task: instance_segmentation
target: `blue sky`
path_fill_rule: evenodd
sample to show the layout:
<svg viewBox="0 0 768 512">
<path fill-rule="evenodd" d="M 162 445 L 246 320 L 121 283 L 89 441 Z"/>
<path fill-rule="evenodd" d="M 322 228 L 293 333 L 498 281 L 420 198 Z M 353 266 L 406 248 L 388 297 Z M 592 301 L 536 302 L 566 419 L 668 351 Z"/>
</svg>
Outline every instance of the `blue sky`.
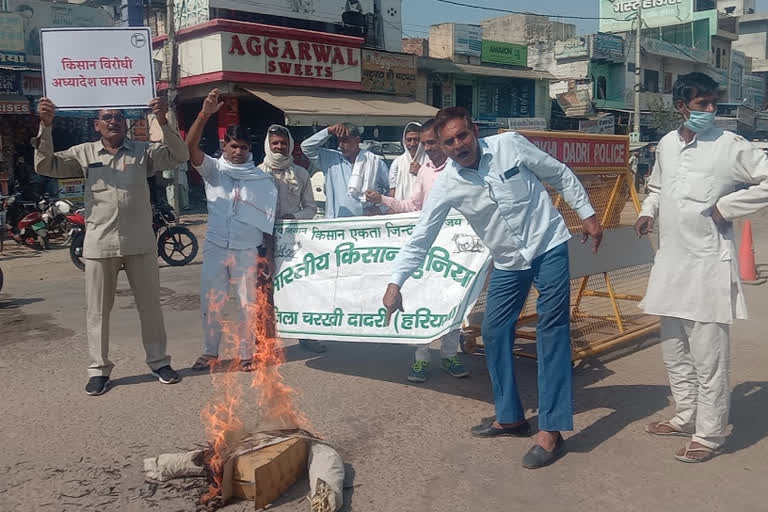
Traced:
<svg viewBox="0 0 768 512">
<path fill-rule="evenodd" d="M 476 23 L 488 18 L 504 15 L 504 13 L 455 6 L 431 0 L 403 0 L 403 31 L 406 36 L 425 37 L 428 31 L 428 25 L 446 22 Z M 530 0 L 458 0 L 469 4 L 532 12 L 544 14 L 550 14 L 554 19 L 558 15 L 588 16 L 598 17 L 598 0 L 538 0 L 534 2 Z M 591 33 L 597 30 L 598 20 L 576 20 L 560 19 L 560 21 L 577 24 L 579 33 Z M 757 11 L 768 11 L 768 0 L 757 0 Z"/>
</svg>

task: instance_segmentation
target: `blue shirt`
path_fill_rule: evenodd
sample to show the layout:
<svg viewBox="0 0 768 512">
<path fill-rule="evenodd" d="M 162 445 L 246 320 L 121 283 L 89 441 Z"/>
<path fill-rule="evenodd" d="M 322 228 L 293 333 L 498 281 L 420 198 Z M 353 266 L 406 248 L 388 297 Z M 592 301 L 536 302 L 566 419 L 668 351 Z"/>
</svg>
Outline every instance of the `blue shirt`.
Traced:
<svg viewBox="0 0 768 512">
<path fill-rule="evenodd" d="M 326 128 L 305 140 L 301 145 L 302 151 L 325 175 L 325 194 L 326 198 L 325 213 L 326 218 L 362 216 L 365 208 L 375 206 L 369 203 L 363 203 L 348 194 L 348 185 L 353 169 L 353 163 L 346 159 L 340 151 L 327 149 L 321 147 L 332 136 Z M 389 190 L 388 169 L 382 159 L 378 159 L 375 182 L 375 191 L 385 195 Z"/>
<path fill-rule="evenodd" d="M 530 268 L 532 260 L 568 240 L 570 235 L 563 218 L 554 206 L 542 181 L 558 191 L 582 220 L 595 214 L 585 190 L 576 176 L 567 166 L 541 150 L 522 136 L 514 132 L 508 132 L 478 140 L 481 157 L 477 170 L 464 168 L 451 159 L 436 181 L 411 236 L 399 253 L 395 261 L 391 282 L 401 287 L 411 274 L 420 267 L 452 207 L 460 212 L 489 249 L 496 268 L 507 270 L 522 270 Z"/>
</svg>

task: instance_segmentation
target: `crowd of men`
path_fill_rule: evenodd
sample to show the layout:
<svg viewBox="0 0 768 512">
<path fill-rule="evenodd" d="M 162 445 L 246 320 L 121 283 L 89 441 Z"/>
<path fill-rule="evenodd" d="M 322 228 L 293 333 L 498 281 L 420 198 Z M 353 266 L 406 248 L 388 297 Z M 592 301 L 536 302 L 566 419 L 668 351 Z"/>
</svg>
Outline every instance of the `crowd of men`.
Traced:
<svg viewBox="0 0 768 512">
<path fill-rule="evenodd" d="M 361 129 L 348 123 L 335 124 L 302 141 L 301 150 L 325 176 L 326 218 L 421 211 L 412 235 L 398 254 L 387 289 L 382 291 L 388 318 L 402 308 L 401 286 L 422 264 L 451 208 L 461 213 L 490 252 L 493 262 L 483 325 L 483 338 L 494 397 L 495 415 L 481 420 L 470 432 L 480 438 L 533 435 L 518 393 L 514 365 L 515 326 L 532 285 L 537 291 L 538 435 L 521 463 L 530 470 L 552 464 L 567 452 L 562 432 L 573 430 L 573 391 L 570 337 L 570 281 L 567 243 L 571 235 L 545 187 L 553 188 L 582 219 L 583 243 L 591 236 L 596 253 L 604 236 L 587 193 L 573 171 L 513 131 L 481 139 L 469 113 L 461 107 L 443 108 L 432 121 L 407 124 L 403 136 L 404 152 L 388 169 L 381 157 L 360 148 Z M 274 124 L 266 131 L 263 162 L 253 162 L 250 133 L 240 125 L 227 127 L 219 159 L 204 154 L 199 147 L 205 123 L 222 107 L 218 90 L 210 91 L 184 142 L 167 124 L 165 102 L 155 98 L 149 106 L 162 128 L 162 142 L 147 143 L 126 140 L 126 121 L 120 110 L 101 110 L 94 125 L 102 139 L 54 153 L 51 129 L 56 107 L 45 97 L 40 102 L 40 130 L 35 142 L 35 169 L 39 174 L 60 178 L 85 176 L 87 333 L 91 360 L 86 393 L 97 396 L 106 392 L 113 365 L 108 358 L 110 312 L 113 305 L 118 270 L 124 267 L 137 303 L 147 364 L 162 383 L 176 383 L 180 377 L 170 366 L 159 296 L 159 280 L 146 177 L 189 161 L 204 179 L 209 219 L 201 275 L 202 353 L 192 368 L 206 370 L 218 359 L 223 331 L 217 318 L 211 316 L 211 302 L 228 297 L 230 284 L 236 284 L 242 329 L 246 329 L 246 308 L 271 272 L 254 272 L 254 261 L 271 265 L 275 219 L 311 219 L 317 214 L 308 170 L 294 162 L 294 140 L 288 128 Z M 724 443 L 729 409 L 729 324 L 747 315 L 738 275 L 731 221 L 768 205 L 768 157 L 741 137 L 713 126 L 718 84 L 700 72 L 681 76 L 674 87 L 674 102 L 683 124 L 660 141 L 646 201 L 635 227 L 639 236 L 650 233 L 659 218 L 660 243 L 642 308 L 661 317 L 662 347 L 676 409 L 674 418 L 647 425 L 648 434 L 690 438 L 674 457 L 684 462 L 703 462 L 713 457 Z M 455 330 L 441 339 L 441 368 L 458 378 L 469 375 L 457 353 L 459 333 Z M 417 348 L 407 379 L 424 383 L 430 374 L 428 345 Z M 243 331 L 239 368 L 252 372 L 254 343 Z M 324 351 L 322 343 L 301 340 L 309 350 Z M 334 135 L 338 150 L 326 147 Z"/>
</svg>

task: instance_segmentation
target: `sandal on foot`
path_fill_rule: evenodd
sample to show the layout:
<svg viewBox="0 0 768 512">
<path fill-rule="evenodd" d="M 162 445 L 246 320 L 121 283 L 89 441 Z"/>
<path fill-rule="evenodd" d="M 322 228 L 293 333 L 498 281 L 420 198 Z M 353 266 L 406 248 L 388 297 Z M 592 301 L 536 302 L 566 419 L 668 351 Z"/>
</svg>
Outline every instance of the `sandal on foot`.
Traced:
<svg viewBox="0 0 768 512">
<path fill-rule="evenodd" d="M 690 437 L 690 434 L 677 429 L 667 421 L 660 421 L 651 423 L 646 426 L 646 432 L 653 435 L 664 436 L 669 436 Z"/>
<path fill-rule="evenodd" d="M 217 361 L 217 357 L 204 354 L 198 358 L 192 366 L 191 369 L 197 371 L 209 370 L 213 363 Z"/>
<path fill-rule="evenodd" d="M 692 447 L 693 441 L 687 443 L 679 450 L 675 454 L 675 458 L 681 462 L 692 463 L 699 463 L 708 461 L 715 456 L 715 451 L 712 449 L 697 443 L 696 447 Z"/>
<path fill-rule="evenodd" d="M 255 371 L 255 366 L 252 359 L 245 359 L 240 361 L 240 371 L 245 372 L 251 372 Z"/>
</svg>

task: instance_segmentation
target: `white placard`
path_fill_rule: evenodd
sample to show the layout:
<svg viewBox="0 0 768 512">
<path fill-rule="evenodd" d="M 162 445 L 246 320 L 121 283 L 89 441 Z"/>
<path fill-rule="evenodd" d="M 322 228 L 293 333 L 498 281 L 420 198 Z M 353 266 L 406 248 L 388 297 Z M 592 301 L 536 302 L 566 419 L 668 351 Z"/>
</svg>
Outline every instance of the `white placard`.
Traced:
<svg viewBox="0 0 768 512">
<path fill-rule="evenodd" d="M 459 327 L 482 291 L 490 264 L 489 252 L 462 216 L 451 216 L 445 222 L 423 265 L 405 284 L 402 290 L 405 311 L 395 313 L 389 326 L 384 326 L 385 310 L 382 304 L 382 298 L 390 281 L 394 259 L 412 232 L 419 214 L 411 214 L 302 221 L 283 221 L 276 224 L 274 296 L 278 333 L 282 337 L 354 342 L 427 343 Z"/>
<path fill-rule="evenodd" d="M 44 94 L 61 110 L 79 110 L 111 108 L 122 109 L 145 108 L 155 95 L 155 82 L 151 51 L 151 34 L 148 27 L 109 27 L 105 28 L 69 28 L 41 29 L 42 65 Z"/>
</svg>

